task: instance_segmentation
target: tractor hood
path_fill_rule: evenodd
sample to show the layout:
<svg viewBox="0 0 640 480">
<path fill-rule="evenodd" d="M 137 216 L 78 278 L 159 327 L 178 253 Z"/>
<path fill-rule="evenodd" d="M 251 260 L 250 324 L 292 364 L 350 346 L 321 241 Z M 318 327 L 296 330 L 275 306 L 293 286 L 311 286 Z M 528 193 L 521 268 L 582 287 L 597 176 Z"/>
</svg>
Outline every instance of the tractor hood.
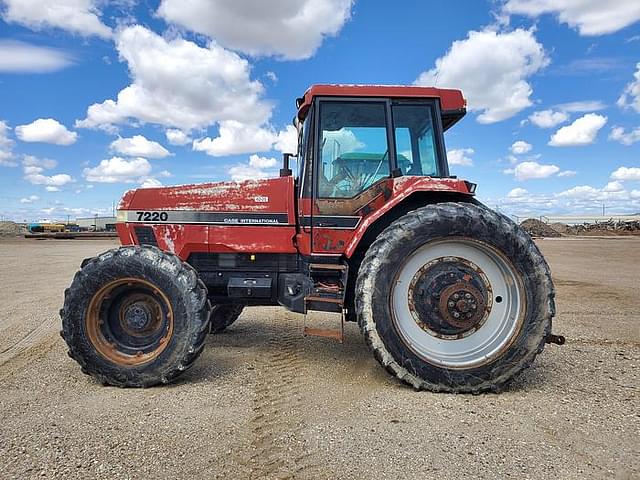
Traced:
<svg viewBox="0 0 640 480">
<path fill-rule="evenodd" d="M 270 179 L 183 185 L 178 186 L 135 189 L 125 193 L 118 207 L 118 222 L 173 223 L 276 224 L 294 224 L 293 211 L 290 204 L 293 198 L 293 178 L 289 176 Z"/>
</svg>

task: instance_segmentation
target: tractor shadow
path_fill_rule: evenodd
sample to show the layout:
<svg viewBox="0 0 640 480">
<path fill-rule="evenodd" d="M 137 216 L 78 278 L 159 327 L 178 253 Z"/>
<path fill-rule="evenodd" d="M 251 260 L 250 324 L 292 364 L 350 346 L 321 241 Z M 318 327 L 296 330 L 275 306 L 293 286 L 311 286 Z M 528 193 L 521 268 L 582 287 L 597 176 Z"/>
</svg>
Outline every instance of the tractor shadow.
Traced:
<svg viewBox="0 0 640 480">
<path fill-rule="evenodd" d="M 315 376 L 336 376 L 346 382 L 352 382 L 356 379 L 365 376 L 380 385 L 401 384 L 389 376 L 373 357 L 355 323 L 346 323 L 344 329 L 344 342 L 340 343 L 332 339 L 303 335 L 303 317 L 283 311 L 281 318 L 264 320 L 241 316 L 237 322 L 222 333 L 210 336 L 207 342 L 207 350 L 213 354 L 215 358 L 234 358 L 251 366 L 268 362 L 270 357 L 276 353 L 283 352 L 296 358 L 296 367 L 305 371 L 300 374 Z"/>
<path fill-rule="evenodd" d="M 411 390 L 409 386 L 392 376 L 375 360 L 356 324 L 352 322 L 345 323 L 343 344 L 331 339 L 303 335 L 303 316 L 277 309 L 262 318 L 257 309 L 249 309 L 238 320 L 224 332 L 208 337 L 203 357 L 184 379 L 192 381 L 201 378 L 204 382 L 212 378 L 222 377 L 239 368 L 252 369 L 268 364 L 270 355 L 286 349 L 298 358 L 297 368 L 301 370 L 300 374 L 319 381 L 324 380 L 352 385 L 364 383 L 370 388 L 397 388 Z M 532 365 L 501 390 L 502 392 L 523 393 L 553 388 L 556 381 L 553 362 L 545 352 Z"/>
</svg>

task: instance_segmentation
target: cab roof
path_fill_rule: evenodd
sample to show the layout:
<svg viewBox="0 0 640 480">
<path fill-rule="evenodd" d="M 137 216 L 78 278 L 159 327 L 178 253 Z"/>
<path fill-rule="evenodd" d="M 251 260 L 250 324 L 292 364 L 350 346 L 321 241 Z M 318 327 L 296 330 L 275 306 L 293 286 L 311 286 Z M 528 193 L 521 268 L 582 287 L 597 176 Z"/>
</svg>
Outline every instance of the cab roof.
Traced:
<svg viewBox="0 0 640 480">
<path fill-rule="evenodd" d="M 394 85 L 359 85 L 337 84 L 316 84 L 307 89 L 302 97 L 297 99 L 298 118 L 304 121 L 314 97 L 320 96 L 333 97 L 367 97 L 390 98 L 438 98 L 440 102 L 440 107 L 444 130 L 450 128 L 466 114 L 466 102 L 461 91 L 456 89 L 449 89 L 430 87 Z"/>
</svg>

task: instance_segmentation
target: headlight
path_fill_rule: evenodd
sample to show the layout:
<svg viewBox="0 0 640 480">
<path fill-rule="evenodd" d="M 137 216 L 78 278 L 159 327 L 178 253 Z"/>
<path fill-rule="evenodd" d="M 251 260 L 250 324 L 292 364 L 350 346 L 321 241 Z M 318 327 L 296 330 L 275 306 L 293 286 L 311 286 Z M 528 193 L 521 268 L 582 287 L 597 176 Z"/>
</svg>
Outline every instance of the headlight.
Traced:
<svg viewBox="0 0 640 480">
<path fill-rule="evenodd" d="M 475 194 L 476 190 L 477 184 L 467 181 L 465 181 L 466 186 L 470 194 Z"/>
<path fill-rule="evenodd" d="M 126 223 L 127 219 L 127 211 L 125 210 L 118 210 L 116 213 L 116 222 L 119 223 Z"/>
</svg>

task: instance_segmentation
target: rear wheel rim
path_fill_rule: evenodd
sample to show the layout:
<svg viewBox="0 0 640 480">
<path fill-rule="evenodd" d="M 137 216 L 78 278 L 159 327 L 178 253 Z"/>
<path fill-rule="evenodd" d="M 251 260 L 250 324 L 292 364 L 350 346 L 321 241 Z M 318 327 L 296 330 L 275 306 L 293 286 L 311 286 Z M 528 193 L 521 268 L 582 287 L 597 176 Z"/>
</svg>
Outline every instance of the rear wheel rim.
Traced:
<svg viewBox="0 0 640 480">
<path fill-rule="evenodd" d="M 526 303 L 523 283 L 513 264 L 500 252 L 490 245 L 476 240 L 459 238 L 438 240 L 424 245 L 412 253 L 399 268 L 392 286 L 390 304 L 394 327 L 409 349 L 423 360 L 431 364 L 452 369 L 463 369 L 474 368 L 488 364 L 505 352 L 517 336 L 522 326 Z"/>
<path fill-rule="evenodd" d="M 173 311 L 168 298 L 159 288 L 145 280 L 134 278 L 123 278 L 107 283 L 92 298 L 85 317 L 85 326 L 88 338 L 95 350 L 106 359 L 120 366 L 137 366 L 150 362 L 159 356 L 166 348 L 173 333 L 174 323 Z"/>
</svg>

